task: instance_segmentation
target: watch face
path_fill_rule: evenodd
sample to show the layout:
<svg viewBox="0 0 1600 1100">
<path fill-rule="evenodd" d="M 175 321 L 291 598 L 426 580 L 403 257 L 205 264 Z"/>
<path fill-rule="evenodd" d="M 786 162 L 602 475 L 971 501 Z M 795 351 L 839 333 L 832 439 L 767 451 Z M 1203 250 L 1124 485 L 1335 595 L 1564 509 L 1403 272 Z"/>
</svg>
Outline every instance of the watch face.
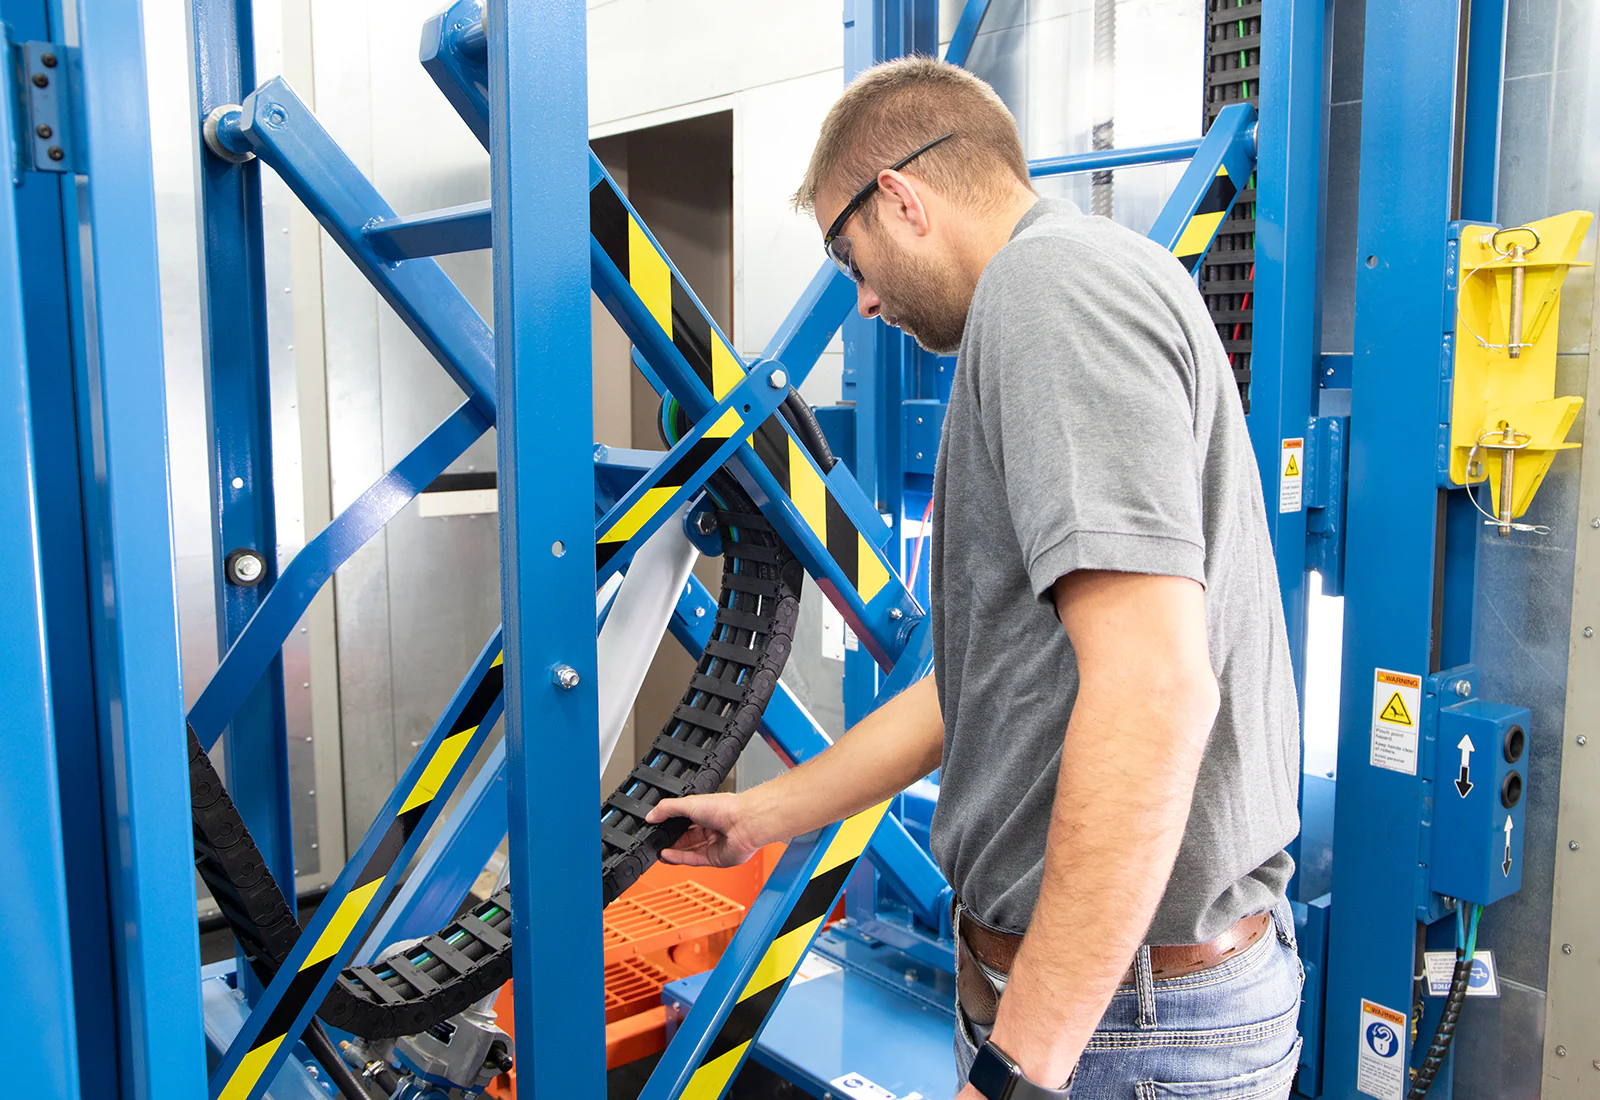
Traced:
<svg viewBox="0 0 1600 1100">
<path fill-rule="evenodd" d="M 1003 1058 L 990 1043 L 985 1043 L 979 1049 L 969 1075 L 969 1081 L 977 1090 L 990 1100 L 1005 1100 L 1014 1074 L 1014 1067 Z"/>
</svg>

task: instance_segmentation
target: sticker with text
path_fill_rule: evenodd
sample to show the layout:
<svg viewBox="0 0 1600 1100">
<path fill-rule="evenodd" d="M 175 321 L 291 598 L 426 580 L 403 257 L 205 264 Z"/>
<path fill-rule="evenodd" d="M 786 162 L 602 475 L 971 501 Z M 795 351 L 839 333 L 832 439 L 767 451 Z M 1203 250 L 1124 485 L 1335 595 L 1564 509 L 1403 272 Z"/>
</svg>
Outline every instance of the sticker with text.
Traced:
<svg viewBox="0 0 1600 1100">
<path fill-rule="evenodd" d="M 1418 739 L 1421 699 L 1421 676 L 1381 669 L 1374 671 L 1370 760 L 1372 766 L 1411 775 L 1417 773 Z"/>
<path fill-rule="evenodd" d="M 1293 513 L 1301 510 L 1303 501 L 1304 438 L 1283 438 L 1280 456 L 1279 513 Z"/>
<path fill-rule="evenodd" d="M 1356 1087 L 1362 1093 L 1378 1100 L 1404 1100 L 1407 1077 L 1405 1052 L 1406 1018 L 1403 1014 L 1363 998 L 1361 1005 L 1360 1035 L 1357 1047 L 1358 1061 Z"/>
</svg>

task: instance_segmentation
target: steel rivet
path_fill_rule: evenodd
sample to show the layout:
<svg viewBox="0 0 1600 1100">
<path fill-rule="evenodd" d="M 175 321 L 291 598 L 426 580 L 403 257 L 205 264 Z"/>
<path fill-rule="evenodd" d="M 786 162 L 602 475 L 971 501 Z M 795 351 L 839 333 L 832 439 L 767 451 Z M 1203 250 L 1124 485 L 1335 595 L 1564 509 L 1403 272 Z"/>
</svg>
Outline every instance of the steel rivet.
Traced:
<svg viewBox="0 0 1600 1100">
<path fill-rule="evenodd" d="M 576 687 L 580 682 L 580 677 L 577 671 L 570 666 L 564 664 L 553 667 L 551 671 L 552 682 L 564 690 L 570 690 Z"/>
<path fill-rule="evenodd" d="M 1565 1046 L 1557 1046 L 1555 1052 L 1558 1057 L 1565 1057 L 1567 1052 Z"/>
<path fill-rule="evenodd" d="M 50 146 L 47 151 L 48 158 L 54 161 L 59 162 L 64 159 L 64 150 L 58 146 Z"/>
<path fill-rule="evenodd" d="M 890 619 L 897 621 L 903 618 L 903 612 L 898 608 L 890 608 L 889 615 Z"/>
<path fill-rule="evenodd" d="M 1581 849 L 1578 841 L 1569 841 L 1568 846 L 1570 851 L 1576 851 Z"/>
<path fill-rule="evenodd" d="M 916 458 L 919 460 L 923 458 L 923 452 L 916 452 Z"/>
<path fill-rule="evenodd" d="M 319 846 L 317 842 L 312 842 L 309 847 L 313 850 L 318 850 Z"/>
<path fill-rule="evenodd" d="M 785 372 L 781 370 L 774 370 L 768 380 L 769 387 L 775 390 L 781 390 L 787 386 L 787 378 Z"/>
<path fill-rule="evenodd" d="M 41 124 L 36 127 L 36 134 L 39 139 L 46 140 L 53 136 L 53 130 L 48 124 Z M 1596 526 L 1600 526 L 1600 522 L 1597 522 Z"/>
<path fill-rule="evenodd" d="M 1455 693 L 1460 697 L 1464 698 L 1469 696 L 1472 690 L 1470 682 L 1464 680 L 1456 682 L 1455 689 Z"/>
<path fill-rule="evenodd" d="M 40 58 L 41 64 L 48 68 L 52 68 L 56 67 L 58 63 L 58 59 L 56 55 L 52 53 L 43 53 Z"/>
<path fill-rule="evenodd" d="M 1591 519 L 1590 524 L 1592 528 L 1600 529 L 1600 517 Z"/>
<path fill-rule="evenodd" d="M 1583 628 L 1583 635 L 1585 638 L 1589 638 L 1593 637 L 1594 631 L 1592 627 L 1587 626 Z"/>
<path fill-rule="evenodd" d="M 1576 737 L 1576 742 L 1578 746 L 1585 746 L 1587 743 L 1587 739 L 1586 735 L 1581 735 L 1581 734 Z"/>
<path fill-rule="evenodd" d="M 1573 947 L 1569 942 L 1561 946 L 1562 953 L 1568 955 L 1573 954 Z"/>
<path fill-rule="evenodd" d="M 38 73 L 32 77 L 32 81 L 35 86 L 42 89 L 49 85 L 49 77 L 42 73 Z"/>
</svg>

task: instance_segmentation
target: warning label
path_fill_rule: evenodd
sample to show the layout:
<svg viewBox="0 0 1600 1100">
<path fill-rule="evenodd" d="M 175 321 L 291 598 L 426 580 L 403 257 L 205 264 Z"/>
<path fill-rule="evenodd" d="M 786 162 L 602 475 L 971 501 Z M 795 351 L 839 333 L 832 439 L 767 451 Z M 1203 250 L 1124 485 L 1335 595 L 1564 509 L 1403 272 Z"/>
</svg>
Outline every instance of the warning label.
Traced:
<svg viewBox="0 0 1600 1100">
<path fill-rule="evenodd" d="M 1403 1014 L 1364 999 L 1361 1003 L 1361 1018 L 1356 1087 L 1362 1093 L 1380 1100 L 1404 1100 L 1406 1079 L 1404 1035 L 1406 1031 L 1406 1019 Z"/>
<path fill-rule="evenodd" d="M 1374 673 L 1373 710 L 1370 759 L 1371 766 L 1416 775 L 1418 748 L 1418 717 L 1420 713 L 1421 677 L 1377 668 Z"/>
<path fill-rule="evenodd" d="M 1303 438 L 1284 438 L 1280 454 L 1279 513 L 1289 513 L 1301 511 L 1303 500 L 1304 442 Z"/>
</svg>

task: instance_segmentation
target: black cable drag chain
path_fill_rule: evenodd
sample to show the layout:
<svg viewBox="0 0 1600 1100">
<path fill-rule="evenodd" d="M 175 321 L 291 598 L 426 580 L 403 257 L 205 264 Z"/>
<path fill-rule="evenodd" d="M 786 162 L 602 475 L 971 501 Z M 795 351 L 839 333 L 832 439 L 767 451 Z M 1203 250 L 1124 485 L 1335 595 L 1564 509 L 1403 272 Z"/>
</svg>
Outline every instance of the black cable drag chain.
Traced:
<svg viewBox="0 0 1600 1100">
<path fill-rule="evenodd" d="M 760 722 L 790 652 L 804 570 L 730 474 L 720 470 L 710 480 L 711 491 L 725 507 L 716 512 L 725 551 L 721 594 L 712 635 L 682 700 L 642 761 L 601 807 L 601 864 L 604 904 L 608 905 L 647 870 L 687 826 L 683 818 L 651 826 L 643 818 L 663 797 L 716 791 Z M 512 977 L 510 888 L 479 904 L 434 935 L 390 953 L 370 965 L 342 971 L 317 1014 L 325 1022 L 367 1039 L 384 1039 L 423 1032 L 492 993 Z M 261 981 L 268 983 L 290 954 L 300 933 L 297 920 L 192 728 L 188 731 L 195 865 Z"/>
</svg>

